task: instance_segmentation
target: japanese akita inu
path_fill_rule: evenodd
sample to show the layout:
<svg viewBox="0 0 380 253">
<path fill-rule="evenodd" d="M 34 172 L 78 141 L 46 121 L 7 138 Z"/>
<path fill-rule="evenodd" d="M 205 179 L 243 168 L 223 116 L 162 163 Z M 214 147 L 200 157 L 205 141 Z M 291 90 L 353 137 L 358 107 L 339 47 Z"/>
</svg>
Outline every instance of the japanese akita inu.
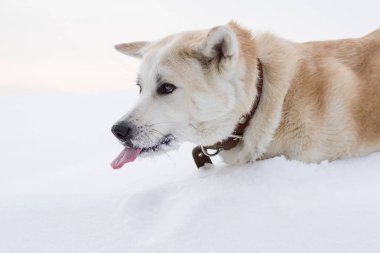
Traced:
<svg viewBox="0 0 380 253">
<path fill-rule="evenodd" d="M 227 164 L 241 164 L 280 155 L 305 162 L 317 162 L 363 155 L 380 150 L 380 29 L 358 39 L 300 43 L 294 43 L 267 33 L 257 35 L 231 22 L 226 25 L 206 30 L 185 32 L 169 36 L 154 42 L 135 42 L 116 45 L 116 49 L 125 54 L 143 59 L 137 81 L 141 94 L 136 106 L 113 126 L 112 131 L 125 147 L 112 164 L 113 168 L 121 168 L 125 163 L 133 161 L 140 155 L 147 155 L 172 149 L 182 142 L 187 141 L 201 145 L 200 157 L 204 154 L 208 156 L 207 148 L 232 138 L 236 142 L 233 148 L 216 147 Z M 236 130 L 241 123 L 246 123 L 240 135 L 236 137 Z"/>
</svg>

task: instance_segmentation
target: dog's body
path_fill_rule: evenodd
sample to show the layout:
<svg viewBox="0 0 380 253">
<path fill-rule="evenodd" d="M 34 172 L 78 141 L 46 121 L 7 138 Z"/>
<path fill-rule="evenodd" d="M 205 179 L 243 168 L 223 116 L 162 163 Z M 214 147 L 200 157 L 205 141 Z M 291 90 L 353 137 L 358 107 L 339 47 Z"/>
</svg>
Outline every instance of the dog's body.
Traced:
<svg viewBox="0 0 380 253">
<path fill-rule="evenodd" d="M 144 58 L 139 79 L 142 90 L 141 97 L 137 107 L 118 122 L 129 126 L 130 136 L 121 141 L 128 139 L 129 144 L 127 148 L 147 150 L 153 147 L 159 150 L 173 141 L 190 141 L 202 145 L 211 145 L 228 137 L 232 132 L 241 116 L 249 112 L 257 94 L 256 82 L 258 74 L 257 65 L 259 58 L 262 64 L 264 80 L 262 92 L 258 107 L 244 134 L 244 138 L 237 147 L 220 153 L 226 163 L 233 164 L 242 164 L 262 158 L 267 158 L 281 155 L 306 162 L 316 162 L 363 155 L 380 149 L 380 29 L 362 38 L 320 42 L 294 43 L 276 37 L 270 34 L 263 34 L 255 36 L 235 23 L 230 23 L 226 26 L 217 27 L 210 30 L 189 32 L 173 35 L 153 43 L 140 42 L 118 45 L 118 49 L 126 54 Z M 156 90 L 162 83 L 174 84 L 178 88 L 164 96 L 158 96 Z M 161 137 L 151 133 L 160 131 Z"/>
</svg>

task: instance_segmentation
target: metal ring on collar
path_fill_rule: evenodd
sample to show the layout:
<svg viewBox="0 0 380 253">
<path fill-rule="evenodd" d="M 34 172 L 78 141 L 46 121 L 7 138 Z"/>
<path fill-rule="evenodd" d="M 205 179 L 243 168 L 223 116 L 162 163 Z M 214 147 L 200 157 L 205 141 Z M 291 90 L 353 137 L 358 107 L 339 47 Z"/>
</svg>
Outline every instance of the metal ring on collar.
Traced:
<svg viewBox="0 0 380 253">
<path fill-rule="evenodd" d="M 201 146 L 201 151 L 202 149 L 203 154 L 209 157 L 212 157 L 217 155 L 222 149 L 222 148 L 217 149 L 215 152 L 216 153 L 211 154 L 207 152 L 208 149 L 203 146 Z"/>
</svg>

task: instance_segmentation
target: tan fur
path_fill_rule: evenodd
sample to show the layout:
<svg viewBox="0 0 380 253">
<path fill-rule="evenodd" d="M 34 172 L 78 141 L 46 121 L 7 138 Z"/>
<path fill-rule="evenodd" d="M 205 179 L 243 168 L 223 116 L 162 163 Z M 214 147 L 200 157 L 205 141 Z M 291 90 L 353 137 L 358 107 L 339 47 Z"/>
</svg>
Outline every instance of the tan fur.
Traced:
<svg viewBox="0 0 380 253">
<path fill-rule="evenodd" d="M 292 159 L 298 159 L 309 162 L 316 162 L 326 159 L 330 160 L 366 154 L 380 149 L 380 29 L 364 38 L 319 42 L 310 42 L 296 45 L 298 52 L 298 66 L 285 100 L 283 109 L 282 120 L 273 139 L 271 147 L 267 152 L 266 157 L 283 154 Z"/>
<path fill-rule="evenodd" d="M 324 160 L 331 160 L 366 154 L 380 149 L 380 29 L 360 39 L 354 39 L 320 42 L 311 42 L 300 44 L 283 41 L 269 34 L 265 34 L 257 36 L 258 57 L 263 61 L 265 70 L 264 75 L 265 80 L 263 98 L 260 105 L 266 109 L 259 110 L 252 121 L 252 126 L 246 131 L 244 144 L 234 151 L 221 154 L 227 162 L 242 163 L 259 158 L 266 158 L 284 154 L 288 159 L 296 159 L 308 162 L 318 162 Z M 281 108 L 281 122 L 268 122 L 276 116 L 270 116 Z M 270 141 L 263 141 L 263 136 L 268 135 L 269 131 Z M 277 130 L 273 134 L 268 130 L 271 126 Z M 269 94 L 268 89 L 273 89 L 273 94 Z"/>
</svg>

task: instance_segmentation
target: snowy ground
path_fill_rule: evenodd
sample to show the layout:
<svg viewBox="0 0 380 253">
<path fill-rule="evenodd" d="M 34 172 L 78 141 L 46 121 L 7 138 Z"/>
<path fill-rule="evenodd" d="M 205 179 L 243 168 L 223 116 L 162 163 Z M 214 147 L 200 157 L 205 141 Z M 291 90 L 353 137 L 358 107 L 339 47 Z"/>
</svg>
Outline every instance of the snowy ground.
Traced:
<svg viewBox="0 0 380 253">
<path fill-rule="evenodd" d="M 380 152 L 361 158 L 315 165 L 308 165 L 278 157 L 242 167 L 228 167 L 221 164 L 207 170 L 196 170 L 191 158 L 191 144 L 184 144 L 179 151 L 151 159 L 139 160 L 132 164 L 128 164 L 118 171 L 111 170 L 109 163 L 122 149 L 110 133 L 110 127 L 127 109 L 136 98 L 134 94 L 105 94 L 98 95 L 30 95 L 0 96 L 0 252 L 8 253 L 15 252 L 179 252 L 287 252 L 291 253 L 304 252 L 342 253 L 357 252 L 380 253 Z"/>
</svg>

